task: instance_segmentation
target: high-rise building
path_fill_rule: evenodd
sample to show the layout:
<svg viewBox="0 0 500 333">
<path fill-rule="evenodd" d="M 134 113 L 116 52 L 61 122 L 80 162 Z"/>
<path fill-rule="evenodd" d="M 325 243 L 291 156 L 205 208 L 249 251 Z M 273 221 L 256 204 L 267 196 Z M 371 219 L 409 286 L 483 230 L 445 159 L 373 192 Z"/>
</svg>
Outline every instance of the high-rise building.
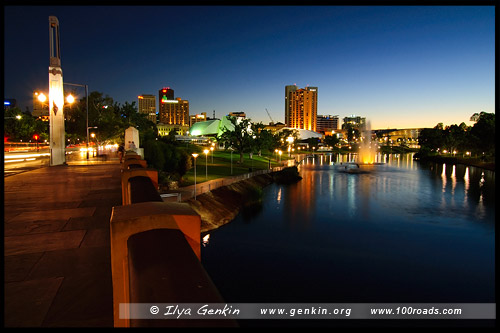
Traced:
<svg viewBox="0 0 500 333">
<path fill-rule="evenodd" d="M 294 86 L 285 86 L 285 120 L 287 127 L 316 131 L 317 111 L 317 105 L 318 87 L 297 88 L 294 84 Z"/>
<path fill-rule="evenodd" d="M 161 107 L 161 101 L 166 100 L 174 100 L 174 90 L 169 87 L 165 87 L 159 90 L 159 104 Z"/>
<path fill-rule="evenodd" d="M 159 89 L 159 123 L 166 124 L 172 124 L 189 126 L 190 121 L 189 112 L 189 102 L 180 98 L 174 99 L 174 90 L 169 87 Z"/>
<path fill-rule="evenodd" d="M 156 124 L 157 122 L 156 105 L 156 97 L 153 95 L 147 95 L 143 94 L 143 95 L 138 96 L 138 109 L 139 113 L 146 114 L 148 119 L 154 123 Z"/>
<path fill-rule="evenodd" d="M 285 86 L 285 124 L 287 127 L 291 123 L 290 114 L 290 109 L 289 96 L 291 92 L 294 92 L 299 88 L 295 85 L 289 85 Z"/>
<path fill-rule="evenodd" d="M 339 118 L 338 115 L 318 115 L 317 118 L 317 122 L 316 131 L 319 132 L 329 131 L 338 129 L 339 122 Z"/>
<path fill-rule="evenodd" d="M 180 98 L 176 98 L 175 100 L 162 99 L 160 102 L 159 122 L 165 124 L 169 124 L 184 125 L 189 126 L 189 102 Z"/>
</svg>

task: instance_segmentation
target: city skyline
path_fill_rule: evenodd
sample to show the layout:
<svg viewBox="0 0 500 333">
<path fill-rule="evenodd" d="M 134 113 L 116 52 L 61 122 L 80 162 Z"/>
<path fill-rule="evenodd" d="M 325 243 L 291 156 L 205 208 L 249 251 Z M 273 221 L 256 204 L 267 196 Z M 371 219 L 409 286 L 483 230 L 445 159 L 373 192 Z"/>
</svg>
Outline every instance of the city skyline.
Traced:
<svg viewBox="0 0 500 333">
<path fill-rule="evenodd" d="M 270 123 L 268 111 L 275 122 L 285 123 L 284 87 L 290 85 L 319 87 L 317 115 L 338 115 L 340 119 L 352 115 L 365 117 L 373 129 L 394 128 L 433 127 L 440 121 L 446 125 L 465 123 L 471 126 L 470 115 L 479 112 L 495 112 L 495 79 L 494 6 L 248 6 L 5 6 L 4 53 L 4 97 L 16 99 L 23 112 L 27 106 L 32 110 L 33 90 L 48 90 L 49 43 L 48 34 L 48 16 L 55 15 L 60 22 L 61 46 L 61 62 L 64 82 L 88 84 L 90 91 L 100 91 L 122 104 L 137 101 L 137 95 L 154 94 L 162 87 L 170 87 L 190 103 L 190 114 L 206 113 L 211 116 L 214 109 L 218 118 L 232 112 L 245 112 L 252 121 Z"/>
</svg>

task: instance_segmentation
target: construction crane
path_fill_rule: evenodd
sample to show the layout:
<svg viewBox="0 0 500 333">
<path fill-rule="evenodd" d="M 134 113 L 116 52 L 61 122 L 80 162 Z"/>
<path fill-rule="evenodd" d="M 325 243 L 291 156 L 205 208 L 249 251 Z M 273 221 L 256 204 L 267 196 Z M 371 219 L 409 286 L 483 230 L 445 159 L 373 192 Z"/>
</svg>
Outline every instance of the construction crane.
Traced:
<svg viewBox="0 0 500 333">
<path fill-rule="evenodd" d="M 271 124 L 269 125 L 274 125 L 274 122 L 268 110 L 267 109 L 266 107 L 265 109 L 271 121 Z"/>
</svg>

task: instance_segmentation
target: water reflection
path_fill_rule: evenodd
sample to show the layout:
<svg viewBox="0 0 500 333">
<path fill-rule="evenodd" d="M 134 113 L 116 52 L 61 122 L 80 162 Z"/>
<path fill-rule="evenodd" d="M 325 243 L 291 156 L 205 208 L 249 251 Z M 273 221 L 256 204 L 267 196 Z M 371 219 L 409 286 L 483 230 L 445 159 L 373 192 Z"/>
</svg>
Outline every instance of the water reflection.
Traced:
<svg viewBox="0 0 500 333">
<path fill-rule="evenodd" d="M 318 155 L 303 161 L 299 168 L 303 180 L 291 185 L 271 185 L 265 189 L 260 213 L 247 223 L 242 213 L 228 225 L 211 232 L 210 246 L 203 248 L 203 264 L 227 301 L 238 302 L 410 302 L 495 302 L 494 230 L 495 204 L 494 172 L 467 166 L 417 162 L 405 155 L 379 155 L 380 161 L 388 161 L 365 174 L 350 174 L 336 171 L 335 164 L 351 161 L 352 155 Z"/>
<path fill-rule="evenodd" d="M 494 199 L 494 172 L 463 165 L 448 165 L 441 163 L 420 164 L 414 161 L 411 154 L 379 154 L 375 157 L 377 161 L 387 161 L 387 163 L 373 166 L 368 174 L 346 174 L 336 173 L 334 166 L 343 163 L 348 163 L 355 158 L 354 154 L 334 154 L 316 155 L 303 161 L 299 168 L 303 179 L 298 183 L 293 185 L 296 189 L 285 192 L 286 220 L 292 222 L 294 216 L 300 216 L 303 224 L 309 223 L 316 212 L 326 209 L 335 210 L 335 215 L 347 219 L 359 219 L 367 221 L 378 215 L 384 216 L 383 210 L 399 207 L 396 215 L 402 215 L 407 221 L 420 219 L 432 223 L 447 221 L 451 218 L 458 217 L 462 220 L 469 218 L 485 219 L 491 224 L 494 216 L 491 203 Z M 331 160 L 336 161 L 332 166 Z"/>
<path fill-rule="evenodd" d="M 430 177 L 431 181 L 436 185 L 441 182 L 442 194 L 441 198 L 443 211 L 458 210 L 464 213 L 475 215 L 481 220 L 486 219 L 492 223 L 491 218 L 495 216 L 492 207 L 494 205 L 495 193 L 495 173 L 491 171 L 469 166 L 459 164 L 455 165 L 448 165 L 441 163 L 431 163 L 423 165 L 434 175 L 439 175 L 439 177 Z"/>
</svg>

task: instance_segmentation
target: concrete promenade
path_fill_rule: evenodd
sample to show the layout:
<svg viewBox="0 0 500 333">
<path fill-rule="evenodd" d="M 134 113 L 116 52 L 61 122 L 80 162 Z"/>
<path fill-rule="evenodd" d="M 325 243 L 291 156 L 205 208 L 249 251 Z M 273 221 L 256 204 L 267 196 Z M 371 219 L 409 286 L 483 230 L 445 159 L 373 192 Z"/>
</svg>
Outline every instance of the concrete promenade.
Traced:
<svg viewBox="0 0 500 333">
<path fill-rule="evenodd" d="M 120 164 L 116 158 L 106 162 L 79 162 L 86 165 L 65 165 L 40 168 L 4 178 L 4 327 L 113 327 L 113 302 L 110 260 L 110 247 L 109 224 L 112 206 L 121 205 Z"/>
<path fill-rule="evenodd" d="M 68 162 L 68 165 L 48 166 L 4 177 L 4 327 L 113 327 L 113 301 L 110 252 L 110 219 L 113 206 L 121 206 L 121 165 L 116 157 L 106 161 L 97 160 Z M 198 195 L 213 189 L 253 175 L 246 174 L 235 177 L 217 179 L 196 185 Z M 180 192 L 183 202 L 194 195 L 194 185 L 171 192 Z M 163 201 L 177 201 L 173 196 Z"/>
</svg>

